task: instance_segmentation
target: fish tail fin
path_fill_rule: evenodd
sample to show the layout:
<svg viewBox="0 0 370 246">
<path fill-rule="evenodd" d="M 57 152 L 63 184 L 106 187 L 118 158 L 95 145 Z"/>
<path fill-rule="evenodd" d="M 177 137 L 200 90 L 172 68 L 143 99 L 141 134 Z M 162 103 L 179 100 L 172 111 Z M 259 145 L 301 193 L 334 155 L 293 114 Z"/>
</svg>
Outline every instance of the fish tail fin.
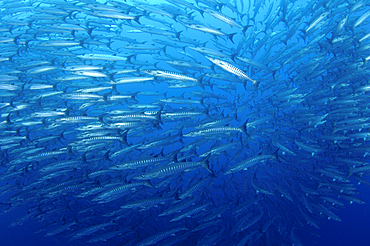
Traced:
<svg viewBox="0 0 370 246">
<path fill-rule="evenodd" d="M 331 45 L 332 46 L 333 46 L 333 42 L 332 38 L 327 38 L 327 43 L 328 41 Z"/>
<path fill-rule="evenodd" d="M 249 119 L 247 119 L 240 128 L 242 132 L 243 133 L 247 135 L 249 137 L 251 136 L 247 133 L 246 124 L 247 124 Z"/>
<path fill-rule="evenodd" d="M 180 191 L 180 190 L 182 186 L 179 186 L 177 190 L 176 190 L 174 194 L 175 198 L 177 201 L 181 201 L 182 200 L 179 195 Z"/>
<path fill-rule="evenodd" d="M 339 131 L 338 127 L 336 125 L 333 121 L 329 120 L 329 122 L 330 122 L 332 126 L 332 130 L 331 134 L 333 134 L 337 132 L 338 131 Z"/>
<path fill-rule="evenodd" d="M 202 160 L 203 164 L 202 162 L 202 167 L 210 173 L 213 174 L 212 170 L 209 168 L 209 162 L 210 154 Z"/>
<path fill-rule="evenodd" d="M 299 31 L 301 31 L 305 36 L 306 34 L 306 30 L 304 29 L 299 29 Z"/>
<path fill-rule="evenodd" d="M 208 164 L 209 160 L 209 159 L 211 155 L 212 154 L 208 154 L 207 156 L 203 158 L 202 162 L 207 162 Z"/>
<path fill-rule="evenodd" d="M 231 54 L 231 58 L 236 64 L 235 57 L 237 57 L 237 54 L 233 54 L 232 56 Z"/>
<path fill-rule="evenodd" d="M 68 146 L 67 149 L 67 154 L 74 156 L 76 156 L 72 151 L 72 147 L 70 146 Z"/>
<path fill-rule="evenodd" d="M 245 35 L 245 33 L 249 27 L 252 27 L 252 25 L 245 25 L 247 26 L 243 26 L 242 30 L 244 37 Z"/>
<path fill-rule="evenodd" d="M 254 80 L 253 84 L 257 92 L 258 88 L 259 84 L 260 84 L 261 80 Z"/>
<path fill-rule="evenodd" d="M 138 99 L 137 101 L 136 97 L 139 92 L 134 92 L 136 93 L 133 93 L 130 95 L 131 99 L 132 100 L 136 102 L 138 102 Z"/>
<path fill-rule="evenodd" d="M 32 140 L 30 138 L 30 132 L 32 131 L 27 131 L 24 136 L 26 140 L 32 142 Z M 17 132 L 18 135 L 20 135 L 20 129 L 18 129 Z"/>
<path fill-rule="evenodd" d="M 170 156 L 171 161 L 178 163 L 177 156 L 181 149 L 180 149 L 178 150 L 177 150 L 171 154 L 171 158 Z"/>
<path fill-rule="evenodd" d="M 59 134 L 59 138 L 62 139 L 66 140 L 65 136 L 64 135 L 64 131 Z M 27 139 L 31 141 L 33 140 Z"/>
<path fill-rule="evenodd" d="M 136 60 L 136 54 L 133 55 L 130 55 L 126 57 L 126 61 L 131 64 L 132 64 L 131 58 L 132 59 L 134 56 Z"/>
<path fill-rule="evenodd" d="M 281 162 L 280 158 L 279 160 L 278 152 L 280 148 L 279 148 L 273 153 L 274 159 L 275 159 L 279 162 Z"/>
<path fill-rule="evenodd" d="M 356 51 L 357 47 L 360 47 L 361 43 L 359 40 L 354 39 L 354 41 L 353 39 L 354 44 L 355 47 L 354 47 Z"/>
<path fill-rule="evenodd" d="M 232 34 L 228 34 L 227 36 L 234 45 L 233 36 L 237 33 L 230 33 Z"/>
<path fill-rule="evenodd" d="M 275 81 L 275 77 L 276 73 L 278 70 L 273 70 L 272 72 L 272 76 Z"/>
<path fill-rule="evenodd" d="M 351 170 L 348 171 L 347 179 L 353 175 L 353 171 Z"/>
<path fill-rule="evenodd" d="M 287 21 L 285 17 L 283 17 L 282 21 L 285 23 L 289 30 L 290 25 L 289 27 L 289 22 Z"/>
<path fill-rule="evenodd" d="M 108 97 L 111 93 L 112 92 L 109 92 L 103 95 L 103 99 L 105 102 L 110 104 L 110 100 L 109 102 Z"/>
<path fill-rule="evenodd" d="M 197 84 L 204 90 L 205 89 L 203 83 L 202 85 L 202 80 L 205 75 L 206 74 L 204 74 L 200 75 L 197 79 Z"/>
<path fill-rule="evenodd" d="M 28 49 L 30 48 L 29 43 L 34 40 L 32 39 L 28 40 L 26 40 L 24 44 L 27 50 Z"/>
<path fill-rule="evenodd" d="M 87 31 L 88 35 L 92 38 L 92 33 L 94 29 L 93 26 L 92 28 L 88 28 Z"/>
<path fill-rule="evenodd" d="M 200 98 L 200 104 L 205 107 L 206 107 L 204 104 L 204 99 L 206 98 L 202 98 L 201 100 Z"/>
<path fill-rule="evenodd" d="M 156 121 L 155 123 L 154 121 L 153 127 L 160 130 L 163 130 L 159 124 L 160 123 Z"/>
<path fill-rule="evenodd" d="M 200 13 L 203 18 L 204 18 L 204 13 L 205 11 L 201 9 L 199 9 L 198 12 Z"/>
<path fill-rule="evenodd" d="M 83 163 L 88 164 L 86 157 L 87 153 L 87 151 L 79 157 L 82 161 Z"/>
<path fill-rule="evenodd" d="M 179 131 L 177 135 L 178 137 L 182 138 L 183 136 L 182 132 L 184 127 L 183 125 L 179 130 Z"/>
<path fill-rule="evenodd" d="M 176 33 L 176 37 L 179 41 L 180 39 L 180 35 L 182 32 L 182 30 Z"/>
<path fill-rule="evenodd" d="M 119 91 L 117 89 L 117 84 L 113 84 L 111 89 L 112 93 L 113 91 L 119 93 Z"/>
<path fill-rule="evenodd" d="M 122 141 L 125 145 L 130 146 L 127 141 L 127 135 L 129 130 L 127 130 L 123 132 L 121 136 L 121 143 Z"/>
<path fill-rule="evenodd" d="M 5 120 L 8 125 L 11 125 L 15 123 L 11 122 L 10 117 L 10 113 L 9 113 L 6 118 Z"/>
<path fill-rule="evenodd" d="M 163 108 L 163 106 L 155 115 L 156 121 L 161 124 L 163 124 L 162 120 L 161 119 L 161 115 Z"/>
<path fill-rule="evenodd" d="M 243 82 L 243 86 L 245 89 L 246 91 L 247 89 L 247 81 L 245 79 Z"/>
<path fill-rule="evenodd" d="M 151 183 L 149 180 L 145 180 L 144 183 L 145 186 L 147 186 L 151 188 L 155 188 Z"/>
<path fill-rule="evenodd" d="M 85 41 L 85 40 L 89 39 L 87 38 L 84 39 L 79 41 L 79 45 L 84 48 L 86 48 Z M 74 36 L 74 34 L 71 35 Z"/>
<path fill-rule="evenodd" d="M 238 110 L 235 106 L 235 110 L 234 119 L 237 121 L 239 121 L 238 117 L 238 113 L 237 110 Z"/>
<path fill-rule="evenodd" d="M 109 150 L 104 154 L 103 158 L 104 160 L 112 162 L 112 160 L 110 158 L 109 153 L 110 155 L 110 150 Z"/>
<path fill-rule="evenodd" d="M 98 121 L 106 125 L 106 121 L 105 123 L 104 118 L 107 114 L 103 114 L 99 116 L 98 117 Z"/>
<path fill-rule="evenodd" d="M 307 33 L 305 29 L 299 29 L 299 31 L 300 31 L 304 34 L 300 37 L 302 37 L 305 42 L 306 42 Z"/>
<path fill-rule="evenodd" d="M 133 20 L 139 24 L 140 26 L 141 24 L 139 20 L 143 15 L 137 15 L 139 16 L 135 16 L 135 18 Z"/>
<path fill-rule="evenodd" d="M 167 45 L 163 45 L 165 46 L 162 48 L 163 53 L 166 55 L 167 55 L 166 50 L 167 52 Z M 156 64 L 155 67 L 157 67 Z"/>
<path fill-rule="evenodd" d="M 349 28 L 352 32 L 354 35 L 355 31 L 355 27 L 353 26 L 349 27 Z"/>
<path fill-rule="evenodd" d="M 208 107 L 204 110 L 204 114 L 205 113 L 207 117 L 211 118 L 209 114 L 209 110 L 210 106 L 209 104 Z"/>
</svg>

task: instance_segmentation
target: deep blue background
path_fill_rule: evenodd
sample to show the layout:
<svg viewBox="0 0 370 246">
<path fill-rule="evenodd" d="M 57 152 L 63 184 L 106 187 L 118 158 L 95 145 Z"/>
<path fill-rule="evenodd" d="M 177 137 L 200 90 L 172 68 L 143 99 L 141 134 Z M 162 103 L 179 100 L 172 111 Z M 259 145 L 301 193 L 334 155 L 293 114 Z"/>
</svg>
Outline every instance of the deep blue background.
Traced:
<svg viewBox="0 0 370 246">
<path fill-rule="evenodd" d="M 345 208 L 335 212 L 341 218 L 342 222 L 324 220 L 324 222 L 318 224 L 321 230 L 317 231 L 320 238 L 313 237 L 313 241 L 317 241 L 317 245 L 330 245 L 345 246 L 349 245 L 368 246 L 370 241 L 370 224 L 369 220 L 370 188 L 363 185 L 357 187 L 361 194 L 357 196 L 367 202 L 367 205 L 351 204 L 345 200 Z M 41 224 L 33 220 L 28 220 L 21 226 L 10 228 L 7 226 L 16 219 L 24 215 L 25 211 L 20 208 L 12 211 L 0 217 L 0 245 L 18 246 L 65 245 L 73 245 L 69 243 L 60 243 L 50 238 L 44 237 L 42 233 L 34 235 L 33 231 L 40 228 Z M 132 88 L 132 91 L 145 87 L 149 91 L 155 91 L 163 88 L 159 86 L 146 85 Z M 181 90 L 169 90 L 168 96 L 177 95 Z M 301 238 L 304 245 L 309 245 L 313 242 L 309 239 Z M 184 34 L 191 36 L 200 33 L 190 30 Z M 260 10 L 262 17 L 265 10 L 266 12 L 267 5 Z M 163 1 L 148 1 L 152 4 Z M 140 102 L 144 104 L 145 100 L 142 96 Z M 198 38 L 206 35 L 197 35 Z M 294 3 L 299 4 L 300 0 Z"/>
</svg>

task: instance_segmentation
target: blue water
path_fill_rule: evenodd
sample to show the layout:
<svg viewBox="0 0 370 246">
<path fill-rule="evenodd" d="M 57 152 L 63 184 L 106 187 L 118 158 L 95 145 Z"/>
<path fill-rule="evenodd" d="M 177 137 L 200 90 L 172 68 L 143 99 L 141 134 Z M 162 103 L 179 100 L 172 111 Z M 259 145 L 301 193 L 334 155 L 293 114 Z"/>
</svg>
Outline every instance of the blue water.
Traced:
<svg viewBox="0 0 370 246">
<path fill-rule="evenodd" d="M 120 0 L 120 7 L 104 1 L 55 5 L 53 1 L 40 4 L 34 1 L 15 3 L 4 1 L 1 8 L 1 22 L 4 29 L 0 33 L 1 57 L 12 57 L 0 62 L 1 135 L 0 206 L 0 245 L 139 245 L 152 236 L 178 228 L 174 233 L 147 245 L 198 245 L 206 239 L 205 245 L 237 245 L 246 235 L 253 235 L 246 245 L 304 245 L 368 245 L 370 189 L 366 184 L 358 184 L 353 175 L 357 175 L 369 182 L 367 170 L 359 172 L 356 168 L 366 167 L 368 143 L 365 135 L 368 131 L 367 91 L 368 71 L 368 40 L 357 41 L 369 32 L 369 20 L 354 27 L 370 6 L 365 4 L 351 14 L 337 37 L 344 40 L 331 40 L 334 31 L 356 2 L 335 1 L 316 1 L 291 38 L 285 40 L 286 30 L 301 20 L 295 18 L 311 1 L 287 1 L 287 15 L 280 11 L 272 23 L 273 29 L 266 28 L 269 16 L 273 16 L 278 6 L 284 8 L 284 0 L 263 3 L 258 1 L 245 2 L 243 11 L 240 1 L 228 1 L 245 15 L 234 13 L 226 4 L 222 8 L 212 5 L 212 1 L 189 2 L 196 8 L 212 10 L 233 18 L 243 26 L 250 25 L 244 35 L 241 30 L 198 10 L 187 16 L 189 22 L 218 28 L 222 33 L 214 35 L 188 27 L 168 9 L 159 12 L 158 6 L 169 3 L 165 1 L 147 1 L 147 5 L 129 1 L 132 8 L 129 12 Z M 170 88 L 174 83 L 191 84 L 188 80 L 170 79 L 157 74 L 152 82 L 119 84 L 113 89 L 86 93 L 91 99 L 76 98 L 81 89 L 109 85 L 123 77 L 150 77 L 145 69 L 175 72 L 193 78 L 203 77 L 197 84 L 184 88 Z M 181 163 L 195 163 L 203 160 L 204 164 L 174 174 L 148 178 L 146 184 L 128 190 L 124 195 L 106 199 L 100 197 L 113 188 L 138 182 L 153 169 Z M 186 134 L 197 131 L 198 124 L 230 117 L 234 117 L 219 126 L 227 128 L 230 132 L 192 137 Z M 131 160 L 162 156 L 168 157 L 177 150 L 176 158 L 144 167 L 115 171 L 113 167 Z M 74 74 L 67 69 L 75 65 L 95 65 L 105 77 L 86 76 L 78 80 L 60 81 L 63 76 Z M 151 198 L 170 199 L 151 207 L 134 207 L 111 214 L 125 204 Z M 107 7 L 120 9 L 127 17 L 141 15 L 140 22 L 101 17 Z M 85 60 L 78 55 L 102 53 L 122 57 L 133 55 L 130 61 Z M 133 114 L 152 116 L 147 120 L 140 119 L 141 125 L 124 129 L 116 126 Z M 199 44 L 187 44 L 185 49 L 167 46 L 165 50 L 149 51 L 154 47 L 163 47 L 153 40 L 183 43 L 188 37 Z M 212 63 L 207 56 L 239 68 L 252 79 L 246 81 L 234 72 Z M 250 167 L 228 174 L 224 174 L 243 160 L 265 157 Z M 195 69 L 167 64 L 165 60 L 184 61 L 211 67 L 203 69 Z M 193 231 L 206 223 L 203 219 L 224 206 L 228 208 L 212 220 L 217 224 Z M 44 172 L 43 168 L 65 160 L 78 161 L 54 172 Z M 125 46 L 136 45 L 122 39 L 129 38 L 153 46 L 144 51 L 136 51 Z M 200 155 L 223 144 L 237 142 L 234 146 L 205 158 Z M 176 214 L 164 216 L 159 214 L 193 199 L 193 203 Z M 46 45 L 48 41 L 63 39 L 81 42 L 67 47 Z M 92 238 L 122 229 L 122 234 L 94 243 L 89 242 Z M 93 140 L 80 134 L 101 133 L 106 137 L 117 137 L 113 140 Z M 199 116 L 170 119 L 168 113 L 197 112 Z M 85 30 L 61 32 L 59 28 L 67 23 L 82 26 Z M 204 54 L 191 48 L 204 46 L 227 56 Z M 274 72 L 238 60 L 237 56 L 256 60 Z M 179 198 L 188 188 L 204 180 L 206 184 L 191 192 L 188 198 Z M 128 146 L 119 136 L 126 135 L 129 146 L 138 146 L 127 153 L 117 156 L 113 155 Z M 114 95 L 131 95 L 137 92 L 135 99 L 114 101 L 107 97 Z M 182 219 L 171 221 L 179 214 L 206 205 L 206 207 Z M 69 116 L 97 117 L 76 123 L 66 123 Z M 328 15 L 318 21 L 320 27 L 304 34 L 322 12 Z M 261 199 L 238 214 L 241 204 L 256 197 Z M 165 144 L 142 148 L 147 144 L 159 139 L 173 139 Z M 66 111 L 65 115 L 38 117 L 37 113 Z M 367 204 L 352 203 L 341 194 L 359 198 Z M 60 150 L 60 155 L 31 159 L 41 152 L 52 154 Z M 82 231 L 108 222 L 112 223 L 91 233 Z M 115 69 L 136 69 L 126 74 L 118 75 L 111 72 Z M 102 191 L 80 198 L 83 192 L 101 187 Z M 32 72 L 34 68 L 42 68 L 53 65 L 52 72 Z M 229 77 L 233 81 L 211 79 L 215 73 Z M 260 215 L 259 219 L 249 227 L 238 231 L 237 226 L 243 226 Z M 190 103 L 163 102 L 169 99 L 192 99 Z M 32 90 L 31 85 L 56 85 L 52 88 Z M 73 222 L 71 226 L 52 236 L 47 234 Z M 40 94 L 57 91 L 55 96 L 37 99 Z M 78 129 L 101 124 L 101 128 L 95 131 Z M 15 226 L 14 221 L 30 213 L 30 217 Z M 161 27 L 168 35 L 149 34 Z M 134 105 L 149 105 L 155 108 L 129 109 Z M 335 199 L 345 205 L 328 203 L 324 197 Z M 158 92 L 157 96 L 144 96 L 141 92 Z M 36 61 L 50 61 L 50 64 L 29 65 Z M 278 188 L 290 194 L 293 199 L 286 198 Z M 354 167 L 349 160 L 365 162 Z M 106 171 L 92 178 L 88 177 L 96 171 Z M 222 90 L 225 85 L 234 86 L 235 90 Z M 308 225 L 307 217 L 319 227 Z M 5 178 L 16 171 L 20 172 L 12 178 Z M 287 52 L 271 58 L 287 47 Z M 152 118 L 159 110 L 160 120 Z M 223 36 L 236 33 L 231 40 Z M 117 115 L 113 110 L 127 110 Z M 246 120 L 247 134 L 242 130 Z M 209 92 L 222 99 L 211 98 Z M 200 97 L 193 93 L 207 93 Z M 110 117 L 122 116 L 118 121 Z M 204 163 L 208 165 L 212 175 L 206 169 Z M 182 136 L 176 136 L 181 128 Z M 51 173 L 56 176 L 44 178 Z M 272 12 L 267 12 L 272 3 Z M 70 12 L 67 18 L 63 11 Z M 240 155 L 233 157 L 242 148 Z"/>
</svg>

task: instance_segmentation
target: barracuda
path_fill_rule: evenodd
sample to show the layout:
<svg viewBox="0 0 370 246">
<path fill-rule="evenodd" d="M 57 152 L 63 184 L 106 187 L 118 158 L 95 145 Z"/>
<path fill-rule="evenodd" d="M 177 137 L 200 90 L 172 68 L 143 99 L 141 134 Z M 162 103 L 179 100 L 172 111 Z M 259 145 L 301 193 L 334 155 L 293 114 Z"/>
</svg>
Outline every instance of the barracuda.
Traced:
<svg viewBox="0 0 370 246">
<path fill-rule="evenodd" d="M 129 20 L 133 20 L 139 24 L 142 24 L 139 22 L 139 18 L 143 16 L 140 15 L 136 16 L 132 16 L 117 12 L 103 11 L 97 11 L 90 13 L 95 16 L 102 17 L 110 18 L 115 19 Z"/>
<path fill-rule="evenodd" d="M 115 56 L 116 55 L 99 54 L 86 54 L 82 55 L 77 55 L 77 57 L 86 60 L 98 60 L 115 61 L 126 61 L 127 59 L 127 57 Z"/>
<path fill-rule="evenodd" d="M 274 71 L 267 66 L 259 62 L 252 59 L 247 58 L 243 57 L 238 57 L 236 58 L 251 65 L 256 66 L 260 68 L 269 72 L 269 73 L 273 73 L 274 76 Z"/>
<path fill-rule="evenodd" d="M 252 82 L 256 90 L 258 89 L 258 84 L 259 86 L 260 81 L 252 79 L 244 72 L 240 69 L 227 62 L 221 60 L 206 56 L 207 60 L 208 59 L 214 64 L 231 73 L 239 77 L 240 79 L 245 80 Z M 244 87 L 246 87 L 246 81 L 244 84 Z"/>
<path fill-rule="evenodd" d="M 140 200 L 125 204 L 126 205 L 121 206 L 121 208 L 126 208 L 124 209 L 133 208 L 141 208 L 140 211 L 143 211 L 148 209 L 151 207 L 156 206 L 159 204 L 164 204 L 168 201 L 174 200 L 174 198 L 172 197 L 158 197 L 160 198 L 156 198 L 144 199 Z"/>
<path fill-rule="evenodd" d="M 118 164 L 109 168 L 109 169 L 114 170 L 115 170 L 136 169 L 140 167 L 143 167 L 155 164 L 158 164 L 163 162 L 176 161 L 176 156 L 179 152 L 181 150 L 177 150 L 169 156 L 162 156 L 141 158 L 141 159 L 129 161 L 124 163 Z"/>
<path fill-rule="evenodd" d="M 104 203 L 117 199 L 121 197 L 128 191 L 135 190 L 136 187 L 144 186 L 151 187 L 153 186 L 147 181 L 143 181 L 141 182 L 131 183 L 120 185 L 118 185 L 114 188 L 104 192 L 95 197 L 92 201 L 97 201 L 100 203 Z"/>
<path fill-rule="evenodd" d="M 137 244 L 137 246 L 146 246 L 153 245 L 159 241 L 164 239 L 170 236 L 172 236 L 176 233 L 180 231 L 185 231 L 189 229 L 185 227 L 180 227 L 182 228 L 176 228 L 164 231 L 151 236 L 150 236 Z"/>
<path fill-rule="evenodd" d="M 185 24 L 186 27 L 196 30 L 201 31 L 207 33 L 209 33 L 215 36 L 215 37 L 220 36 L 224 36 L 228 37 L 230 41 L 234 43 L 233 38 L 233 36 L 237 33 L 228 34 L 224 33 L 221 31 L 217 29 L 210 27 L 202 25 L 196 24 L 191 24 L 189 25 Z"/>
<path fill-rule="evenodd" d="M 212 173 L 208 166 L 208 161 L 210 156 L 206 156 L 202 161 L 196 162 L 183 162 L 167 165 L 168 166 L 159 167 L 144 173 L 142 175 L 134 177 L 134 179 L 144 180 L 156 178 L 160 178 L 168 176 L 185 171 L 185 170 L 189 170 L 197 168 L 202 167 L 210 173 Z"/>
<path fill-rule="evenodd" d="M 113 219 L 112 221 L 105 223 L 99 224 L 92 226 L 84 228 L 78 231 L 70 238 L 69 242 L 73 241 L 83 236 L 88 235 L 89 235 L 104 228 L 108 226 L 117 225 L 117 223 L 113 222 Z"/>
<path fill-rule="evenodd" d="M 208 111 L 207 109 L 203 112 L 189 112 L 165 113 L 162 114 L 162 118 L 167 119 L 174 120 L 184 118 L 189 118 L 187 117 L 193 118 L 197 116 L 205 115 L 210 116 L 208 115 Z"/>
<path fill-rule="evenodd" d="M 9 237 L 24 234 L 22 229 L 35 229 L 48 237 L 49 245 L 118 245 L 234 245 L 303 245 L 299 238 L 317 233 L 324 238 L 303 240 L 320 245 L 329 244 L 325 233 L 318 233 L 320 223 L 323 219 L 340 220 L 335 211 L 344 207 L 343 199 L 350 203 L 366 203 L 357 197 L 362 185 L 369 186 L 370 92 L 370 37 L 369 0 L 251 1 L 241 0 L 165 0 L 158 1 L 86 0 L 1 0 L 0 5 L 0 214 L 7 214 L 11 226 L 14 233 L 2 225 L 2 245 L 22 245 L 21 237 Z M 32 237 L 33 244 L 40 244 L 37 237 Z"/>
<path fill-rule="evenodd" d="M 33 68 L 27 71 L 29 73 L 27 74 L 33 75 L 41 73 L 44 73 L 53 71 L 59 69 L 59 67 L 55 66 L 45 66 L 43 67 L 39 67 Z"/>
<path fill-rule="evenodd" d="M 234 132 L 240 132 L 249 136 L 246 129 L 246 125 L 248 121 L 248 119 L 242 126 L 238 127 L 222 126 L 224 127 L 215 127 L 202 129 L 188 133 L 183 135 L 185 137 L 195 137 L 211 135 L 213 136 L 219 134 L 230 134 Z"/>
<path fill-rule="evenodd" d="M 204 11 L 214 17 L 230 25 L 235 27 L 242 28 L 242 26 L 238 23 L 229 17 L 219 12 L 211 10 L 212 9 L 204 8 L 200 8 Z"/>
<path fill-rule="evenodd" d="M 193 69 L 211 69 L 211 67 L 196 63 L 189 62 L 183 61 L 179 61 L 173 60 L 175 61 L 166 61 L 168 64 L 176 66 L 185 67 Z"/>
<path fill-rule="evenodd" d="M 278 152 L 279 149 L 277 149 L 273 154 L 267 155 L 260 155 L 250 158 L 240 162 L 224 173 L 225 175 L 233 173 L 244 170 L 247 170 L 253 167 L 259 163 L 268 160 L 272 160 L 277 162 L 279 161 Z"/>
<path fill-rule="evenodd" d="M 305 35 L 316 26 L 325 18 L 330 14 L 330 11 L 328 11 L 323 13 L 320 16 L 314 20 L 305 30 L 302 30 Z"/>
<path fill-rule="evenodd" d="M 239 143 L 235 141 L 231 141 L 233 142 L 228 143 L 218 146 L 214 147 L 200 155 L 198 156 L 201 157 L 205 157 L 209 155 L 209 154 L 213 155 L 215 154 L 219 154 L 224 151 L 232 149 L 236 146 L 235 145 L 239 144 Z"/>
<path fill-rule="evenodd" d="M 171 222 L 180 220 L 187 217 L 191 217 L 191 215 L 193 215 L 197 213 L 202 210 L 205 210 L 206 207 L 212 204 L 210 203 L 206 203 L 206 204 L 193 208 L 177 216 L 171 220 L 170 220 Z"/>
<path fill-rule="evenodd" d="M 188 47 L 191 49 L 199 52 L 202 53 L 210 55 L 215 56 L 226 58 L 232 58 L 232 55 L 229 55 L 217 50 L 212 49 L 205 47 Z"/>
<path fill-rule="evenodd" d="M 77 93 L 75 92 L 82 93 L 94 93 L 107 90 L 113 90 L 117 91 L 115 87 L 113 86 L 108 87 L 106 86 L 97 86 L 95 87 L 83 88 L 75 90 L 74 92 Z"/>
<path fill-rule="evenodd" d="M 196 82 L 200 87 L 204 89 L 204 87 L 202 83 L 202 79 L 204 76 L 204 74 L 199 76 L 198 78 L 189 77 L 189 76 L 182 74 L 170 71 L 160 70 L 145 70 L 141 71 L 143 72 L 156 77 L 160 77 L 170 79 L 172 79 L 184 81 Z"/>
<path fill-rule="evenodd" d="M 92 144 L 96 142 L 98 143 L 105 142 L 116 141 L 120 141 L 126 145 L 129 146 L 129 145 L 127 142 L 127 132 L 126 132 L 119 137 L 113 136 L 99 136 L 87 138 L 82 139 L 73 143 L 71 143 L 71 145 L 82 144 Z"/>
<path fill-rule="evenodd" d="M 72 72 L 73 74 L 81 76 L 86 76 L 100 78 L 108 77 L 107 75 L 101 72 L 95 71 L 76 71 Z"/>
<path fill-rule="evenodd" d="M 25 161 L 32 161 L 36 160 L 38 161 L 55 157 L 66 154 L 70 155 L 74 155 L 72 152 L 72 151 L 71 147 L 69 147 L 64 150 L 48 151 L 43 152 L 38 154 L 25 157 Z"/>
<path fill-rule="evenodd" d="M 86 100 L 99 99 L 103 99 L 103 96 L 98 95 L 89 93 L 64 93 L 59 96 L 65 99 L 78 100 Z"/>
<path fill-rule="evenodd" d="M 98 121 L 104 124 L 105 124 L 104 120 L 105 114 L 102 115 L 97 117 L 89 116 L 72 116 L 60 118 L 56 120 L 57 122 L 64 123 L 81 123 L 85 122 Z"/>
<path fill-rule="evenodd" d="M 162 109 L 161 109 L 158 111 L 153 115 L 148 115 L 144 113 L 138 114 L 131 114 L 116 116 L 112 116 L 109 118 L 113 120 L 128 121 L 142 121 L 153 120 L 159 123 L 163 124 L 162 120 L 161 119 L 161 115 Z"/>
<path fill-rule="evenodd" d="M 77 46 L 81 46 L 83 43 L 83 41 L 78 42 L 71 40 L 70 41 L 66 40 L 54 40 L 50 41 L 41 42 L 37 45 L 41 46 L 50 47 L 62 47 Z"/>
<path fill-rule="evenodd" d="M 353 29 L 360 25 L 367 19 L 370 17 L 370 10 L 366 12 L 355 22 L 355 23 L 353 27 Z"/>
<path fill-rule="evenodd" d="M 140 83 L 148 81 L 151 81 L 155 78 L 153 77 L 122 77 L 124 78 L 115 79 L 114 81 L 110 81 L 109 84 L 119 84 L 136 83 Z"/>
</svg>

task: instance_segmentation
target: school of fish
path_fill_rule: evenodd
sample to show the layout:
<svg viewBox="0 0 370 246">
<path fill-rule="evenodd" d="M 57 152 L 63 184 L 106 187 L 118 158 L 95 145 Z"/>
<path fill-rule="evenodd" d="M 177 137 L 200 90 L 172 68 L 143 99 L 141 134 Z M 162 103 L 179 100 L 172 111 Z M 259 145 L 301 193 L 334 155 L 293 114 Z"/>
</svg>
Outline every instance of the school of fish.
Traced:
<svg viewBox="0 0 370 246">
<path fill-rule="evenodd" d="M 163 1 L 101 0 L 5 0 L 0 2 L 0 107 L 1 111 L 0 128 L 0 213 L 5 214 L 22 207 L 26 212 L 9 226 L 22 226 L 25 221 L 39 221 L 35 231 L 64 245 L 303 245 L 302 241 L 316 242 L 321 221 L 329 219 L 341 221 L 336 211 L 353 203 L 363 204 L 356 187 L 360 184 L 369 185 L 370 164 L 367 158 L 370 148 L 367 140 L 370 135 L 370 110 L 367 102 L 370 89 L 370 1 L 362 0 L 248 0 L 169 0 Z"/>
</svg>

